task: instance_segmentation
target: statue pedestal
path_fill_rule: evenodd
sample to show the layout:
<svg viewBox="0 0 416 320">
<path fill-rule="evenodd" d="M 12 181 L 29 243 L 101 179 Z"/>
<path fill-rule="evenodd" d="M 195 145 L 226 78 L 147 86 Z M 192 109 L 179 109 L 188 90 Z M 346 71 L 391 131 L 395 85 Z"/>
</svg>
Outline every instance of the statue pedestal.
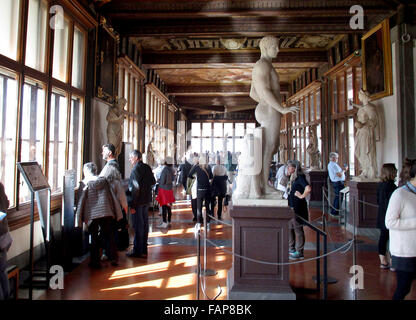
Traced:
<svg viewBox="0 0 416 320">
<path fill-rule="evenodd" d="M 349 187 L 350 191 L 349 203 L 350 213 L 348 217 L 348 224 L 353 227 L 353 214 L 355 218 L 355 227 L 360 228 L 376 228 L 376 223 L 378 211 L 377 204 L 377 187 L 379 182 L 374 182 L 356 181 L 352 180 L 345 183 Z M 363 201 L 372 204 L 371 206 L 359 201 Z"/>
<path fill-rule="evenodd" d="M 253 259 L 275 263 L 288 262 L 288 222 L 295 215 L 287 205 L 287 200 L 269 200 L 235 199 L 230 209 L 233 225 L 233 253 Z M 227 276 L 227 291 L 229 300 L 295 300 L 296 296 L 289 285 L 289 266 L 285 265 L 281 266 L 262 264 L 233 256 L 233 265 Z"/>
<path fill-rule="evenodd" d="M 310 184 L 311 188 L 312 188 L 310 201 L 313 202 L 319 202 L 323 201 L 322 196 L 322 187 L 326 185 L 328 176 L 328 172 L 326 171 L 308 171 L 310 172 L 306 172 L 306 176 Z"/>
</svg>

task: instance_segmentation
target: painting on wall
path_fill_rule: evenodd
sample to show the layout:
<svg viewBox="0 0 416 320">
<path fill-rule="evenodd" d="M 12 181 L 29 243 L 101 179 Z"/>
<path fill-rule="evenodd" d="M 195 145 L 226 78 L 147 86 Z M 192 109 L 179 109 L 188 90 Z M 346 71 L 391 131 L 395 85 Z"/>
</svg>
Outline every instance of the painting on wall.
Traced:
<svg viewBox="0 0 416 320">
<path fill-rule="evenodd" d="M 372 100 L 381 98 L 392 94 L 392 70 L 391 53 L 390 34 L 389 21 L 386 19 L 367 33 L 362 38 L 362 51 L 363 89 L 368 91 Z"/>
<path fill-rule="evenodd" d="M 97 97 L 109 103 L 114 103 L 116 92 L 116 80 L 117 70 L 116 66 L 117 46 L 120 37 L 115 33 L 113 29 L 106 24 L 106 20 L 102 17 L 100 20 L 100 24 L 98 28 L 97 42 L 96 73 L 96 93 Z"/>
</svg>

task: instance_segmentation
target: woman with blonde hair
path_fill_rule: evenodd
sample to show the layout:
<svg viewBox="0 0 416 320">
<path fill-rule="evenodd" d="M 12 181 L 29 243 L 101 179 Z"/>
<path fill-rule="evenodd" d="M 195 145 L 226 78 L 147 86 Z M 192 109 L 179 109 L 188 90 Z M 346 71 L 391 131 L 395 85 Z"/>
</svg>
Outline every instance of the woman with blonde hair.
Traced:
<svg viewBox="0 0 416 320">
<path fill-rule="evenodd" d="M 385 219 L 386 213 L 390 198 L 393 193 L 397 188 L 395 184 L 396 174 L 397 176 L 397 170 L 394 163 L 387 163 L 383 165 L 381 171 L 381 178 L 382 182 L 379 183 L 377 190 L 377 202 L 378 206 L 377 227 L 380 231 L 380 235 L 378 245 L 378 250 L 380 261 L 380 268 L 384 269 L 388 269 L 390 266 L 386 257 L 387 249 L 387 245 L 389 238 L 389 231 L 386 227 L 385 223 Z"/>
</svg>

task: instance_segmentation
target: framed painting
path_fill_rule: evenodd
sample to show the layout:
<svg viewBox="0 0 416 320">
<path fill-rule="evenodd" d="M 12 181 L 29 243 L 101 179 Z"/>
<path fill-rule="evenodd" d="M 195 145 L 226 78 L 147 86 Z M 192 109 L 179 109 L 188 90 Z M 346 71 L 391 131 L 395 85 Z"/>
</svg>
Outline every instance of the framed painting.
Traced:
<svg viewBox="0 0 416 320">
<path fill-rule="evenodd" d="M 96 93 L 97 97 L 109 103 L 113 103 L 117 94 L 116 89 L 116 79 L 118 71 L 116 63 L 117 55 L 117 47 L 119 40 L 119 36 L 115 33 L 113 28 L 109 27 L 106 22 L 105 18 L 101 17 L 97 37 L 97 42 L 96 73 Z"/>
<path fill-rule="evenodd" d="M 363 89 L 368 91 L 372 100 L 381 98 L 392 94 L 392 71 L 391 50 L 390 35 L 389 20 L 386 19 L 368 32 L 362 37 L 362 63 L 363 85 Z"/>
</svg>

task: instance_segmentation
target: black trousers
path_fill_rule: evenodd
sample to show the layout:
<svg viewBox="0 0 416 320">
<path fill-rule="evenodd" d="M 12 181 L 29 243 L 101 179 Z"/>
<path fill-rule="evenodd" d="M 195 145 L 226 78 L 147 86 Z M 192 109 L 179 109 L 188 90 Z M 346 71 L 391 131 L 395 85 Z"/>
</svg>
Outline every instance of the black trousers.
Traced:
<svg viewBox="0 0 416 320">
<path fill-rule="evenodd" d="M 171 207 L 167 205 L 163 205 L 162 208 L 162 214 L 163 222 L 171 222 L 171 215 L 172 217 Z"/>
<path fill-rule="evenodd" d="M 193 199 L 191 199 L 191 203 L 192 209 L 193 217 L 196 222 L 197 218 L 197 198 Z"/>
<path fill-rule="evenodd" d="M 207 222 L 211 221 L 208 215 L 211 215 L 211 209 L 210 211 L 211 204 L 211 200 L 210 191 L 207 189 L 203 190 L 199 189 L 198 191 L 197 189 L 197 221 L 201 223 L 203 223 L 202 207 L 204 203 L 205 205 L 207 217 Z"/>
<path fill-rule="evenodd" d="M 214 215 L 214 212 L 215 202 L 218 197 L 218 200 L 217 205 L 218 203 L 217 211 L 217 215 L 218 219 L 221 219 L 224 196 L 217 195 L 219 196 L 212 197 L 212 203 L 211 205 L 212 215 Z"/>
<path fill-rule="evenodd" d="M 115 241 L 114 232 L 114 219 L 111 217 L 104 217 L 102 218 L 94 219 L 89 226 L 88 230 L 91 236 L 90 258 L 92 263 L 100 263 L 100 249 L 102 244 L 104 244 L 106 253 L 110 261 L 118 261 L 118 253 Z"/>
<path fill-rule="evenodd" d="M 387 252 L 387 245 L 389 238 L 389 230 L 387 229 L 380 229 L 380 236 L 378 244 L 378 251 L 379 255 L 383 255 L 385 256 Z"/>
<path fill-rule="evenodd" d="M 396 290 L 393 297 L 393 300 L 404 300 L 405 296 L 410 292 L 413 280 L 416 279 L 416 273 L 414 272 L 409 272 L 396 270 L 397 281 L 397 285 Z"/>
</svg>

